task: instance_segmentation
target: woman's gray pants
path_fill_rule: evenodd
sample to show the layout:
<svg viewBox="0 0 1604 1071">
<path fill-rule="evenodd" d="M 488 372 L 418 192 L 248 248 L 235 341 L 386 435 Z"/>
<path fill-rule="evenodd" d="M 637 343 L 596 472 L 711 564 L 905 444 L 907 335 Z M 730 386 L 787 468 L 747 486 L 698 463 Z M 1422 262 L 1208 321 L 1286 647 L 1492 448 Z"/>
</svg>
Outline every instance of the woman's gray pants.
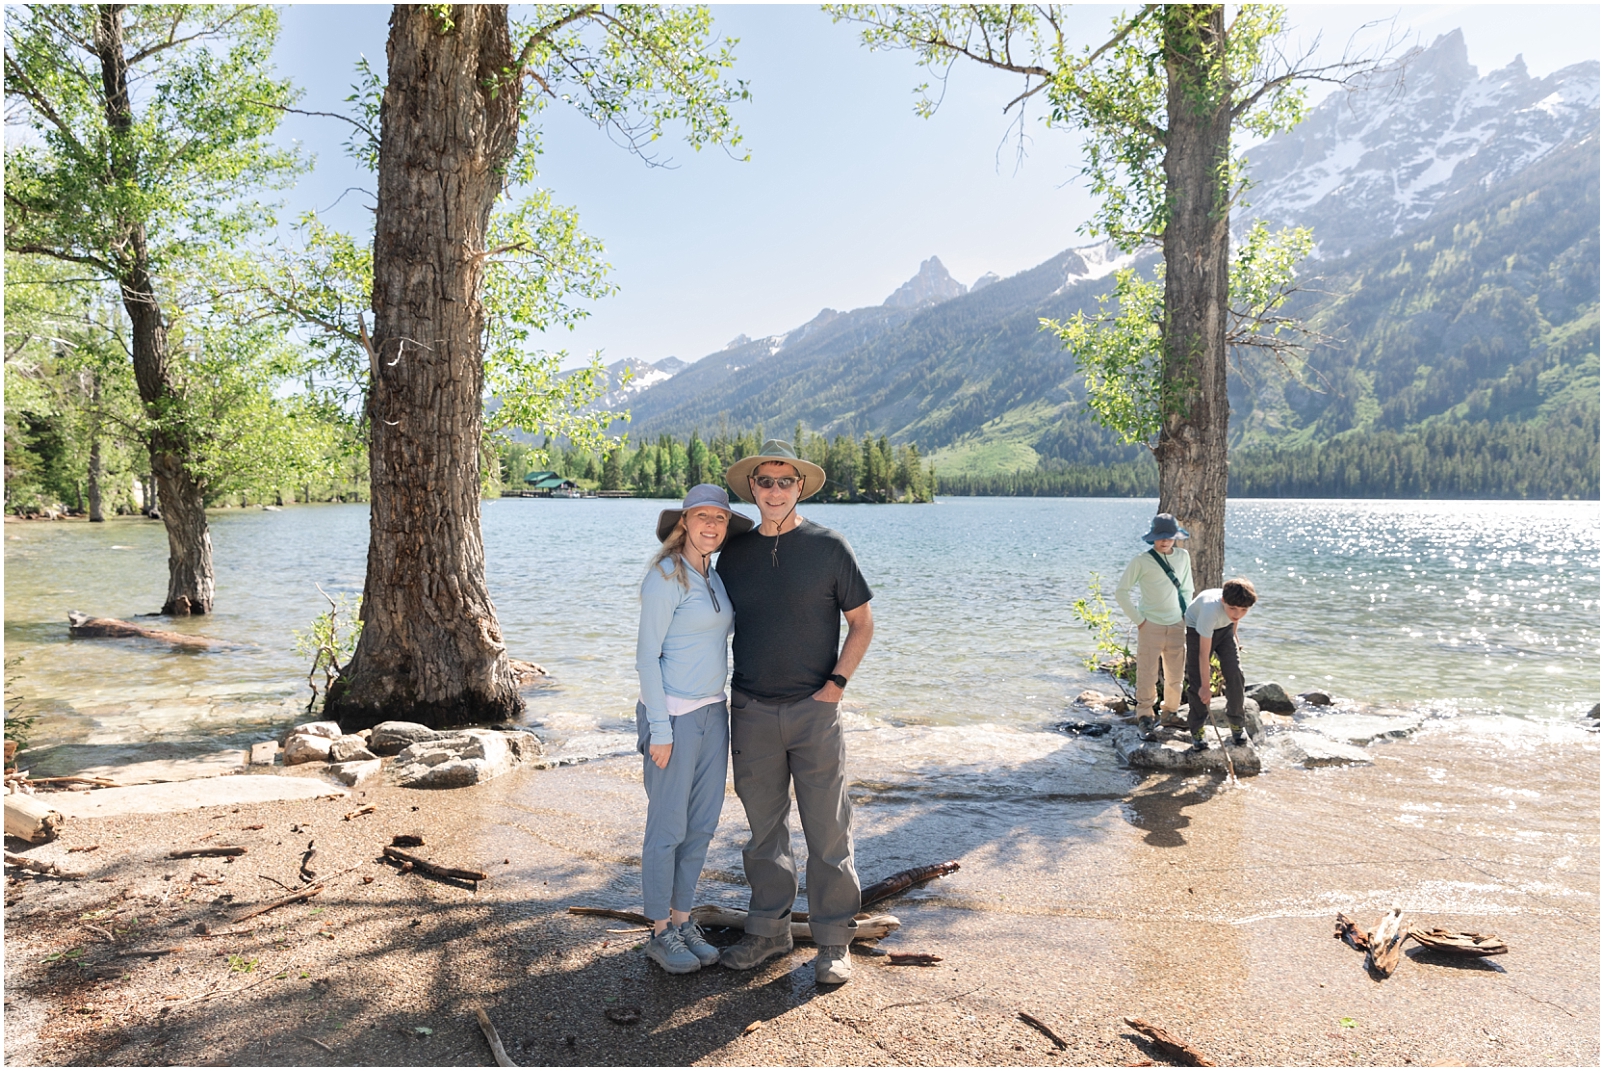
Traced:
<svg viewBox="0 0 1604 1071">
<path fill-rule="evenodd" d="M 649 802 L 642 852 L 642 884 L 645 915 L 652 920 L 668 919 L 671 910 L 690 911 L 697 883 L 724 801 L 729 744 L 728 709 L 722 700 L 672 718 L 673 747 L 667 768 L 660 768 L 650 759 L 648 724 L 644 704 L 636 703 L 638 747 L 644 757 L 644 780 Z"/>
</svg>

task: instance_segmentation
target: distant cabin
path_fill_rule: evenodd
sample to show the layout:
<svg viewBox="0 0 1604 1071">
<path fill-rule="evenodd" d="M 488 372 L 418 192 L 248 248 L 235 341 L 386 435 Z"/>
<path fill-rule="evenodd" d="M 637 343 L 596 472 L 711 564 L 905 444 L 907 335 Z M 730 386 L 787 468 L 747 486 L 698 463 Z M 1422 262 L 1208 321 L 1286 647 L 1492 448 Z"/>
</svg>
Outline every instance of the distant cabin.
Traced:
<svg viewBox="0 0 1604 1071">
<path fill-rule="evenodd" d="M 534 497 L 581 497 L 582 493 L 574 480 L 562 477 L 553 471 L 544 470 L 528 473 L 523 480 L 528 493 Z"/>
</svg>

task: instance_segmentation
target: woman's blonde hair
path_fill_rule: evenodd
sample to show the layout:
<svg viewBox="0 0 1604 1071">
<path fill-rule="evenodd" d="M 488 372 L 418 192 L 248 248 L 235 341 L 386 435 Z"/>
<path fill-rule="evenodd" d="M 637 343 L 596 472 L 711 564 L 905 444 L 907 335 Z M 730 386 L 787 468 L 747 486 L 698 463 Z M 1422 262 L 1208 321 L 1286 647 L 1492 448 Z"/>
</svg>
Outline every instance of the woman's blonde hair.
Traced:
<svg viewBox="0 0 1604 1071">
<path fill-rule="evenodd" d="M 689 581 L 683 554 L 684 547 L 688 537 L 688 531 L 683 513 L 673 529 L 649 562 L 649 568 L 656 569 L 661 573 L 660 564 L 665 560 L 673 558 L 673 571 L 665 575 L 678 581 L 683 591 L 689 591 Z"/>
</svg>

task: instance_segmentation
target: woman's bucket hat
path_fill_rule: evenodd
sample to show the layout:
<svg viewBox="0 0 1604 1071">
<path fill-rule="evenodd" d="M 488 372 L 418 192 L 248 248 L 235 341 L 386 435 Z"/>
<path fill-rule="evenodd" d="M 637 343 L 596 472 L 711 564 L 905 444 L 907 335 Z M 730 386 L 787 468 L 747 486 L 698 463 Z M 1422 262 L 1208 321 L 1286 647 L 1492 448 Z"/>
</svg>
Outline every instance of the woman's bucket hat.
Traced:
<svg viewBox="0 0 1604 1071">
<path fill-rule="evenodd" d="M 765 441 L 759 453 L 738 460 L 726 470 L 726 484 L 741 499 L 748 502 L 754 502 L 748 480 L 760 464 L 768 462 L 782 462 L 793 466 L 802 479 L 802 490 L 798 501 L 805 500 L 821 490 L 826 480 L 824 470 L 814 463 L 798 458 L 791 444 L 782 440 L 770 439 Z"/>
<path fill-rule="evenodd" d="M 660 511 L 656 532 L 659 542 L 666 541 L 685 512 L 699 506 L 713 506 L 729 513 L 729 524 L 726 540 L 746 532 L 754 527 L 754 522 L 749 518 L 733 510 L 726 492 L 715 485 L 704 483 L 693 486 L 685 497 L 680 508 Z"/>
<path fill-rule="evenodd" d="M 1154 517 L 1149 532 L 1142 536 L 1143 540 L 1151 544 L 1159 540 L 1180 539 L 1187 539 L 1191 537 L 1185 528 L 1180 527 L 1173 515 L 1166 513 L 1160 513 Z"/>
</svg>

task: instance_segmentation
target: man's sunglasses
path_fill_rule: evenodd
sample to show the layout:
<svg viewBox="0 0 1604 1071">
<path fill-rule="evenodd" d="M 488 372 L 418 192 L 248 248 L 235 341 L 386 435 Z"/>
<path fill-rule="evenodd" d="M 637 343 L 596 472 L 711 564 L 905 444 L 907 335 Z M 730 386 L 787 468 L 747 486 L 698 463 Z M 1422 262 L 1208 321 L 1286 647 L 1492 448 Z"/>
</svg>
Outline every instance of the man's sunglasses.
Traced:
<svg viewBox="0 0 1604 1071">
<path fill-rule="evenodd" d="M 748 477 L 759 487 L 765 489 L 771 489 L 775 487 L 786 490 L 801 482 L 801 478 L 791 476 L 773 477 L 765 475 Z"/>
</svg>

